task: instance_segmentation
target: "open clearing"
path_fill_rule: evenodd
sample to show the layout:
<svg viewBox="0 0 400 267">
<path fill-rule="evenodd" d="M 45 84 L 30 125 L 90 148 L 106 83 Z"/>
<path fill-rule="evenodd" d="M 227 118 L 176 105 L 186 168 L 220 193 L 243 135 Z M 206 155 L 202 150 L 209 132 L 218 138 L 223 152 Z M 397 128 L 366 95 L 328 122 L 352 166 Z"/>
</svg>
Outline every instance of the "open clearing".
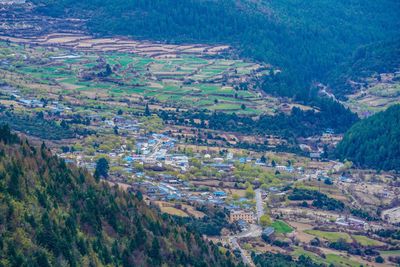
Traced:
<svg viewBox="0 0 400 267">
<path fill-rule="evenodd" d="M 369 238 L 365 236 L 359 235 L 352 235 L 352 238 L 358 243 L 364 246 L 380 246 L 385 245 L 385 244 L 379 241 Z"/>
<path fill-rule="evenodd" d="M 307 251 L 302 248 L 296 248 L 294 252 L 293 253 L 294 256 L 298 257 L 302 255 L 310 257 L 314 262 L 322 264 L 333 264 L 334 266 L 353 267 L 359 267 L 361 263 L 357 261 L 360 259 L 352 259 L 345 255 L 341 255 L 330 253 L 325 254 L 326 258 L 322 258 L 316 254 L 309 251 Z"/>
<path fill-rule="evenodd" d="M 280 220 L 276 220 L 278 221 L 274 221 L 271 226 L 274 228 L 277 233 L 283 233 L 281 234 L 291 233 L 293 230 L 293 228 L 289 226 L 289 225 L 284 222 Z"/>
<path fill-rule="evenodd" d="M 305 230 L 304 232 L 311 235 L 324 239 L 330 242 L 335 242 L 339 240 L 340 239 L 342 239 L 349 243 L 353 241 L 353 240 L 363 246 L 381 246 L 385 244 L 381 242 L 361 235 L 350 235 L 346 233 L 338 232 L 330 232 L 315 230 Z"/>
<path fill-rule="evenodd" d="M 163 213 L 166 213 L 172 215 L 183 217 L 188 217 L 189 215 L 183 211 L 173 207 L 162 207 L 160 208 Z"/>
<path fill-rule="evenodd" d="M 335 242 L 339 240 L 339 239 L 343 239 L 347 242 L 351 242 L 352 240 L 350 235 L 346 233 L 336 232 L 328 232 L 316 230 L 305 230 L 306 233 L 312 235 L 316 236 L 316 237 L 324 239 L 330 242 Z"/>
</svg>

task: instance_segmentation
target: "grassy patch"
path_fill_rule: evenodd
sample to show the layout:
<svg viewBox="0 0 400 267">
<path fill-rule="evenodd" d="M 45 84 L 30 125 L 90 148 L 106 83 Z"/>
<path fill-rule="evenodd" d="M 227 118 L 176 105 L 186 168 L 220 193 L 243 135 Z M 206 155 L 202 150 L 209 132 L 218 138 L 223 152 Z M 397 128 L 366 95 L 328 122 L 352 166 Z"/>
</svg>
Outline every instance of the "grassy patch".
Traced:
<svg viewBox="0 0 400 267">
<path fill-rule="evenodd" d="M 315 263 L 327 265 L 333 264 L 336 267 L 359 267 L 360 265 L 361 264 L 353 260 L 347 258 L 341 255 L 333 254 L 327 254 L 325 259 L 311 252 L 307 251 L 302 248 L 298 247 L 300 248 L 296 248 L 292 254 L 293 256 L 298 257 L 302 255 L 303 255 L 312 259 Z"/>
<path fill-rule="evenodd" d="M 293 228 L 291 227 L 283 221 L 279 220 L 272 222 L 272 227 L 274 228 L 277 233 L 283 233 L 281 234 L 291 233 L 293 230 Z"/>
<path fill-rule="evenodd" d="M 177 209 L 173 207 L 162 207 L 161 210 L 162 212 L 172 215 L 183 217 L 188 217 L 188 216 L 184 211 Z"/>
<path fill-rule="evenodd" d="M 305 230 L 304 232 L 308 234 L 316 236 L 316 237 L 324 239 L 330 242 L 335 242 L 339 240 L 339 239 L 343 239 L 347 242 L 351 242 L 352 240 L 350 235 L 346 233 L 336 232 L 330 232 L 315 230 Z"/>
<path fill-rule="evenodd" d="M 298 247 L 299 248 L 296 248 L 292 254 L 293 256 L 298 257 L 302 256 L 303 255 L 310 258 L 316 263 L 323 264 L 327 262 L 322 258 L 318 256 L 318 255 L 311 252 L 307 251 L 302 248 Z"/>
<path fill-rule="evenodd" d="M 385 245 L 381 242 L 376 240 L 374 240 L 365 236 L 359 235 L 352 235 L 352 236 L 355 241 L 363 246 L 376 246 Z"/>
<path fill-rule="evenodd" d="M 386 251 L 379 251 L 381 255 L 388 256 L 400 256 L 400 250 L 390 250 Z"/>
<path fill-rule="evenodd" d="M 326 257 L 326 262 L 335 266 L 344 266 L 355 267 L 359 267 L 360 265 L 361 264 L 357 262 L 346 258 L 340 255 L 332 254 L 327 254 Z"/>
</svg>

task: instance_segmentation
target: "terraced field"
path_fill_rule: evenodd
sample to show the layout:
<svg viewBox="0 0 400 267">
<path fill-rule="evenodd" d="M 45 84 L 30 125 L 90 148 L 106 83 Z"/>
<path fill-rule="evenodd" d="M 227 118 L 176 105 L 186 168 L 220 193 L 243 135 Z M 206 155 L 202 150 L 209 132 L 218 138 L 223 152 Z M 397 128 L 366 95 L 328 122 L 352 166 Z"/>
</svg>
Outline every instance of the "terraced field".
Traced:
<svg viewBox="0 0 400 267">
<path fill-rule="evenodd" d="M 272 113 L 279 104 L 276 98 L 263 98 L 259 92 L 253 87 L 263 75 L 268 75 L 270 71 L 269 66 L 250 62 L 208 56 L 201 56 L 197 53 L 185 53 L 172 57 L 162 57 L 143 55 L 134 53 L 113 51 L 109 52 L 95 51 L 68 50 L 64 48 L 11 43 L 7 42 L 0 42 L 0 70 L 14 72 L 22 77 L 41 84 L 58 87 L 63 95 L 70 96 L 84 95 L 91 97 L 100 95 L 115 98 L 131 98 L 151 100 L 162 107 L 166 105 L 174 107 L 206 109 L 210 111 L 219 111 L 251 114 Z"/>
<path fill-rule="evenodd" d="M 365 117 L 369 116 L 374 113 L 385 110 L 387 108 L 392 105 L 400 103 L 400 70 L 395 73 L 390 73 L 380 74 L 381 79 L 379 81 L 375 78 L 369 78 L 365 80 L 365 85 L 361 85 L 361 89 L 357 90 L 354 94 L 348 95 L 348 100 L 344 104 L 348 106 L 353 112 L 357 112 L 361 117 Z"/>
<path fill-rule="evenodd" d="M 351 238 L 349 234 L 340 232 L 328 232 L 316 230 L 306 230 L 305 232 L 308 234 L 316 236 L 316 237 L 324 239 L 329 241 L 330 242 L 336 242 L 340 239 L 342 239 L 346 241 L 347 242 L 351 242 Z"/>
<path fill-rule="evenodd" d="M 293 256 L 298 257 L 302 255 L 309 257 L 315 262 L 321 264 L 331 264 L 335 266 L 346 267 L 356 267 L 360 266 L 360 263 L 358 262 L 358 258 L 353 258 L 353 259 L 347 255 L 328 253 L 330 254 L 325 254 L 325 258 L 323 258 L 314 253 L 305 250 L 301 248 L 296 248 L 293 253 Z"/>
<path fill-rule="evenodd" d="M 363 246 L 380 246 L 385 245 L 381 242 L 362 235 L 351 235 L 347 233 L 343 232 L 331 232 L 315 230 L 306 230 L 305 233 L 316 236 L 316 237 L 321 238 L 330 242 L 336 242 L 340 239 L 350 243 L 352 242 L 356 242 Z"/>
</svg>

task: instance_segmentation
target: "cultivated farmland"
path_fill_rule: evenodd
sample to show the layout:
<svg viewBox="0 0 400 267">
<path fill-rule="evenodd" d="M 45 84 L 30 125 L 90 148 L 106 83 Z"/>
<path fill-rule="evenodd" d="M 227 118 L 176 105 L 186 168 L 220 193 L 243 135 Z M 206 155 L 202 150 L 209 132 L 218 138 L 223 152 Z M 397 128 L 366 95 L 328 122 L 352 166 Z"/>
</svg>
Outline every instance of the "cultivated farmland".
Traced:
<svg viewBox="0 0 400 267">
<path fill-rule="evenodd" d="M 92 39 L 86 36 L 66 35 L 51 35 L 45 37 L 30 39 L 1 38 L 6 42 L 0 42 L 0 60 L 10 76 L 9 80 L 29 80 L 29 84 L 41 84 L 45 87 L 51 87 L 66 96 L 82 96 L 90 98 L 106 97 L 116 100 L 123 98 L 139 101 L 146 99 L 160 108 L 192 108 L 248 114 L 274 113 L 279 106 L 279 100 L 273 97 L 263 98 L 257 90 L 257 85 L 262 76 L 269 75 L 272 70 L 270 66 L 241 60 L 234 60 L 221 55 L 230 48 L 226 46 L 217 46 L 195 45 L 179 46 L 114 39 Z M 122 43 L 127 46 L 121 49 Z"/>
</svg>

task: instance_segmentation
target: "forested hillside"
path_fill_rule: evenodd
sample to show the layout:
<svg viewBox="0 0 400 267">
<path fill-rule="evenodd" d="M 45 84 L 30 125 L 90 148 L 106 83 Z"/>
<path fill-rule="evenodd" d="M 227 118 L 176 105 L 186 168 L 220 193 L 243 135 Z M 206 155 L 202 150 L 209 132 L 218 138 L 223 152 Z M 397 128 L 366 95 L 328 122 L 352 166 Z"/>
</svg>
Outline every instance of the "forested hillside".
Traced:
<svg viewBox="0 0 400 267">
<path fill-rule="evenodd" d="M 382 112 L 378 113 L 353 125 L 345 135 L 343 139 L 337 148 L 337 154 L 342 160 L 347 159 L 352 161 L 358 165 L 364 167 L 369 167 L 384 170 L 400 170 L 400 105 L 395 105 Z"/>
<path fill-rule="evenodd" d="M 377 74 L 386 73 L 392 73 L 400 69 L 400 39 L 395 39 L 395 40 L 384 42 L 380 42 L 358 48 L 352 57 L 339 68 L 330 75 L 330 84 L 336 89 L 337 95 L 342 96 L 347 93 L 351 93 L 354 89 L 348 81 L 365 82 L 365 78 L 372 77 Z"/>
<path fill-rule="evenodd" d="M 0 266 L 41 266 L 161 266 L 227 266 L 234 266 L 227 256 L 220 253 L 218 247 L 208 244 L 197 234 L 189 231 L 183 226 L 176 225 L 169 216 L 161 216 L 143 203 L 140 196 L 134 196 L 95 180 L 83 170 L 66 165 L 64 161 L 51 154 L 44 144 L 39 148 L 31 146 L 27 140 L 21 139 L 10 133 L 8 127 L 0 128 Z"/>
<path fill-rule="evenodd" d="M 239 49 L 242 55 L 273 64 L 284 71 L 271 81 L 267 79 L 263 87 L 268 92 L 288 96 L 295 96 L 299 99 L 307 99 L 309 87 L 313 81 L 329 82 L 333 79 L 328 77 L 333 73 L 336 77 L 341 74 L 341 64 L 350 60 L 355 52 L 360 47 L 384 41 L 391 41 L 400 35 L 398 30 L 400 26 L 399 16 L 400 2 L 395 0 L 370 1 L 356 0 L 321 1 L 317 0 L 306 1 L 296 0 L 258 1 L 240 0 L 203 1 L 197 0 L 180 1 L 172 0 L 106 0 L 102 1 L 94 0 L 83 1 L 69 0 L 33 0 L 41 6 L 36 11 L 49 15 L 88 18 L 88 27 L 93 33 L 101 35 L 125 35 L 161 41 L 178 42 L 197 42 L 228 43 Z M 384 61 L 376 64 L 386 64 Z"/>
</svg>

